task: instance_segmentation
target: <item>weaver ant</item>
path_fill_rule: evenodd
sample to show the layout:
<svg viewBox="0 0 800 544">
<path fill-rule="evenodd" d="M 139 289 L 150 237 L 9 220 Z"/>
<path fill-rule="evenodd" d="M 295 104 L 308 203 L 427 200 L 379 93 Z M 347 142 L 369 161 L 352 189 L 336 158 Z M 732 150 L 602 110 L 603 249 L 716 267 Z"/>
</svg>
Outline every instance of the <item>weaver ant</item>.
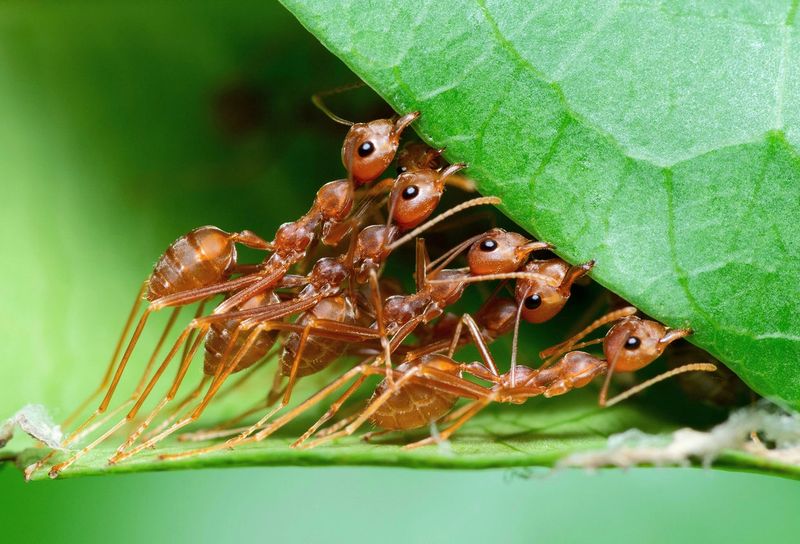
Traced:
<svg viewBox="0 0 800 544">
<path fill-rule="evenodd" d="M 69 423 L 98 395 L 107 388 L 107 393 L 97 410 L 64 440 L 64 447 L 78 438 L 97 417 L 105 412 L 150 314 L 166 307 L 176 307 L 150 359 L 151 364 L 177 317 L 177 308 L 220 293 L 236 292 L 215 308 L 214 313 L 221 314 L 239 307 L 244 302 L 277 286 L 292 266 L 303 259 L 319 231 L 323 244 L 336 245 L 349 230 L 347 218 L 352 208 L 355 188 L 378 178 L 393 160 L 403 131 L 420 115 L 417 111 L 392 120 L 384 119 L 366 123 L 352 123 L 342 147 L 342 159 L 348 174 L 348 179 L 328 183 L 319 190 L 312 207 L 300 220 L 280 226 L 273 242 L 267 242 L 249 231 L 231 235 L 214 227 L 201 227 L 179 238 L 165 252 L 138 294 L 111 361 L 98 389 L 75 410 L 65 423 Z M 236 242 L 273 253 L 253 272 L 232 280 L 231 276 L 237 271 L 235 247 Z M 137 324 L 119 363 L 117 359 L 140 305 L 140 299 L 145 294 L 149 303 Z M 29 468 L 29 477 L 41 462 Z M 141 381 L 134 397 L 141 389 Z"/>
<path fill-rule="evenodd" d="M 597 376 L 607 375 L 598 399 L 600 406 L 611 406 L 667 378 L 691 371 L 713 372 L 717 366 L 707 363 L 685 364 L 644 382 L 610 399 L 607 392 L 613 372 L 631 372 L 646 366 L 659 357 L 670 343 L 691 333 L 690 329 L 669 329 L 658 323 L 633 316 L 636 308 L 627 308 L 599 319 L 580 335 L 546 352 L 552 354 L 575 347 L 582 336 L 603 325 L 616 321 L 602 340 L 604 356 L 600 358 L 581 351 L 569 351 L 551 365 L 536 369 L 512 363 L 510 371 L 501 375 L 473 321 L 469 329 L 475 343 L 480 346 L 481 362 L 463 364 L 441 355 L 430 355 L 405 363 L 394 370 L 395 378 L 393 387 L 385 380 L 379 384 L 368 406 L 353 418 L 339 423 L 334 431 L 304 445 L 310 447 L 353 433 L 367 420 L 386 431 L 408 430 L 423 427 L 444 417 L 452 410 L 458 397 L 472 400 L 446 418 L 454 423 L 441 432 L 437 440 L 445 440 L 489 404 L 497 402 L 519 404 L 534 396 L 553 397 L 587 385 Z M 298 408 L 305 410 L 356 375 L 384 374 L 386 369 L 363 365 L 345 374 Z M 488 388 L 461 377 L 465 373 L 491 384 Z M 411 448 L 434 443 L 436 439 L 431 437 L 405 446 Z"/>
<path fill-rule="evenodd" d="M 237 338 L 239 327 L 229 336 L 225 355 L 217 362 L 213 380 L 202 402 L 190 415 L 131 451 L 123 451 L 133 443 L 165 405 L 174 398 L 203 335 L 199 335 L 183 360 L 172 388 L 140 426 L 120 447 L 109 462 L 117 462 L 153 445 L 178 429 L 197 419 L 214 396 L 226 378 L 233 372 L 244 367 L 240 362 L 267 330 L 291 330 L 303 334 L 306 342 L 312 330 L 320 336 L 324 336 L 313 323 L 288 325 L 277 320 L 289 315 L 327 304 L 325 312 L 334 308 L 330 304 L 333 297 L 338 297 L 341 286 L 350 276 L 350 269 L 362 270 L 368 268 L 374 271 L 391 250 L 402 242 L 393 234 L 388 237 L 365 237 L 372 242 L 365 245 L 363 254 L 358 253 L 358 241 L 363 240 L 361 235 L 354 239 L 355 257 L 349 254 L 338 260 L 335 267 L 333 259 L 323 259 L 317 263 L 306 286 L 295 299 L 275 304 L 219 314 L 197 319 L 184 331 L 135 404 L 128 415 L 91 444 L 66 461 L 52 468 L 51 475 L 55 475 L 115 432 L 122 424 L 133 419 L 181 344 L 187 341 L 192 330 L 199 329 L 203 334 L 211 323 L 223 320 L 239 325 L 245 329 L 258 325 L 244 343 L 238 342 Z M 342 323 L 337 324 L 329 313 L 324 320 L 327 334 L 337 334 L 336 339 L 349 332 Z M 294 360 L 289 382 L 281 407 L 288 401 L 300 364 L 303 343 Z M 476 199 L 451 209 L 449 215 L 467 207 L 497 201 L 489 197 Z M 361 339 L 375 337 L 375 330 L 359 331 Z M 238 349 L 236 356 L 228 362 L 221 364 L 227 354 L 233 351 L 235 345 Z M 446 218 L 446 214 L 427 223 L 432 225 Z M 417 215 L 421 221 L 430 214 Z M 353 341 L 352 335 L 344 338 Z M 399 206 L 399 213 L 403 213 L 403 208 Z M 447 169 L 439 175 L 446 175 Z"/>
<path fill-rule="evenodd" d="M 523 236 L 498 229 L 493 229 L 487 233 L 470 240 L 473 247 L 468 253 L 469 269 L 441 269 L 446 260 L 436 269 L 429 271 L 429 264 L 423 241 L 418 239 L 416 276 L 419 290 L 411 295 L 399 295 L 387 298 L 382 309 L 383 329 L 377 325 L 382 339 L 391 334 L 391 348 L 384 352 L 384 364 L 388 359 L 392 351 L 419 326 L 441 316 L 445 308 L 460 298 L 466 283 L 486 278 L 492 279 L 507 272 L 521 268 L 531 252 L 552 248 L 548 243 L 532 242 Z M 244 440 L 269 420 L 285 402 L 235 438 L 228 441 L 225 446 L 230 447 Z M 194 438 L 205 438 L 230 434 L 230 432 L 213 430 L 209 433 L 196 433 Z M 516 276 L 525 278 L 536 277 L 536 273 L 528 272 Z M 259 440 L 266 436 L 262 431 L 255 436 Z M 374 334 L 375 328 L 361 329 Z M 348 331 L 355 331 L 359 328 L 348 327 Z M 385 364 L 388 373 L 391 365 Z M 257 328 L 250 334 L 257 334 Z M 355 391 L 356 385 L 351 390 Z"/>
</svg>

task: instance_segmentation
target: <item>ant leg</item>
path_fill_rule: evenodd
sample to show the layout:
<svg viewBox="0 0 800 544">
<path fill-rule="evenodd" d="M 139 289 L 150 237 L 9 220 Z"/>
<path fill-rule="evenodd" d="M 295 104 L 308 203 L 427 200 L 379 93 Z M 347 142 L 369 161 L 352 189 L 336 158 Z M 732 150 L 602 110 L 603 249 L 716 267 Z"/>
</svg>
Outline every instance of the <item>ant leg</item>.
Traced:
<svg viewBox="0 0 800 544">
<path fill-rule="evenodd" d="M 373 267 L 371 270 L 369 278 L 372 291 L 373 303 L 375 310 L 378 329 L 380 336 L 380 340 L 383 351 L 384 358 L 383 362 L 387 372 L 387 376 L 391 376 L 392 363 L 391 358 L 391 350 L 386 331 L 383 310 L 383 301 L 380 294 L 380 288 L 377 274 Z M 389 379 L 391 384 L 392 379 Z"/>
<path fill-rule="evenodd" d="M 92 443 L 75 453 L 65 461 L 51 467 L 49 474 L 51 478 L 55 478 L 62 472 L 87 453 L 99 445 L 125 424 L 132 421 L 145 399 L 166 367 L 166 363 L 173 357 L 180 347 L 181 339 L 185 341 L 189 328 L 182 333 L 180 340 L 173 347 L 167 359 L 157 371 L 132 409 L 128 414 Z M 194 344 L 199 344 L 199 339 Z M 194 354 L 194 350 L 192 350 L 192 355 Z"/>
<path fill-rule="evenodd" d="M 301 447 L 317 430 L 334 416 L 345 402 L 357 391 L 366 379 L 368 375 L 364 374 L 357 379 L 337 400 L 333 402 L 327 411 L 302 435 L 292 445 L 293 448 Z M 320 433 L 319 437 L 325 436 L 334 432 L 350 423 L 356 416 L 353 416 L 342 421 L 348 421 L 342 425 L 340 422 Z"/>
<path fill-rule="evenodd" d="M 133 392 L 128 399 L 116 408 L 107 413 L 105 417 L 82 431 L 81 433 L 70 438 L 71 441 L 77 441 L 93 432 L 131 404 L 139 397 L 146 383 L 147 378 L 163 345 L 180 313 L 182 307 L 176 307 L 171 314 L 169 319 L 163 330 L 161 335 L 144 369 L 137 385 Z"/>
<path fill-rule="evenodd" d="M 268 401 L 260 400 L 255 406 L 225 421 L 210 428 L 192 432 L 184 433 L 178 436 L 178 441 L 185 442 L 205 441 L 214 438 L 229 436 L 240 433 L 245 428 L 233 428 L 233 426 L 243 419 L 266 408 L 272 404 Z M 243 376 L 216 396 L 218 400 L 228 395 L 242 386 L 252 378 L 256 371 L 267 364 L 275 354 L 277 349 L 273 348 L 270 352 L 263 357 L 259 362 L 246 370 Z M 280 369 L 276 369 L 276 378 L 281 378 Z M 277 388 L 274 382 L 269 394 Z"/>
<path fill-rule="evenodd" d="M 222 287 L 228 288 L 254 282 L 252 279 L 241 278 L 208 287 L 185 291 L 155 300 L 145 309 L 134 331 L 121 360 L 118 364 L 106 394 L 97 410 L 72 433 L 71 437 L 79 435 L 98 415 L 106 411 L 116 388 L 130 358 L 133 350 L 151 313 L 167 306 L 181 306 L 219 292 Z M 244 283 L 240 282 L 244 279 L 248 280 Z"/>
<path fill-rule="evenodd" d="M 184 345 L 184 349 L 181 360 L 185 360 L 187 357 L 189 348 L 194 340 L 194 335 L 196 334 L 196 330 L 192 330 L 189 337 Z M 201 301 L 197 308 L 194 316 L 194 320 L 197 320 L 202 314 L 205 308 L 206 303 L 207 299 Z"/>
<path fill-rule="evenodd" d="M 306 443 L 303 448 L 313 448 L 327 442 L 343 437 L 351 435 L 363 424 L 384 404 L 395 394 L 410 380 L 420 372 L 420 367 L 414 367 L 403 373 L 399 379 L 393 381 L 378 397 L 374 398 L 364 410 L 355 419 L 342 429 Z M 394 371 L 383 369 L 383 371 L 387 376 L 387 384 L 388 382 L 388 373 Z"/>
<path fill-rule="evenodd" d="M 229 280 L 224 281 L 204 287 L 182 291 L 161 297 L 152 301 L 149 306 L 154 310 L 158 310 L 165 307 L 178 306 L 184 306 L 189 304 L 209 297 L 213 295 L 235 291 L 256 283 L 260 280 L 261 276 L 255 275 L 248 275 Z"/>
<path fill-rule="evenodd" d="M 696 371 L 705 372 L 716 372 L 717 366 L 711 363 L 689 363 L 681 366 L 658 375 L 619 394 L 607 400 L 605 398 L 606 388 L 603 389 L 599 402 L 600 406 L 605 407 L 610 407 L 630 397 L 655 384 L 675 376 L 683 373 Z"/>
<path fill-rule="evenodd" d="M 331 405 L 325 413 L 299 438 L 292 445 L 293 449 L 299 447 L 323 425 L 333 417 L 338 412 L 341 407 L 358 389 L 364 382 L 367 378 L 368 374 L 364 373 L 335 401 Z M 396 332 L 389 345 L 391 351 L 394 351 L 400 344 L 414 329 L 421 320 L 421 316 L 410 321 Z M 325 434 L 320 433 L 319 437 L 321 438 L 333 431 L 326 430 Z M 379 360 L 376 360 L 371 366 L 379 365 Z M 365 366 L 365 362 L 358 366 Z"/>
<path fill-rule="evenodd" d="M 385 370 L 375 368 L 373 364 L 362 363 L 352 369 L 299 405 L 266 425 L 260 422 L 244 430 L 248 431 L 253 428 L 264 427 L 255 435 L 243 439 L 241 435 L 224 443 L 179 454 L 161 456 L 162 459 L 176 459 L 234 447 L 238 444 L 250 442 L 261 441 L 318 403 L 352 378 L 361 374 L 371 375 L 376 374 L 385 374 Z M 422 318 L 416 318 L 400 328 L 390 341 L 390 346 L 393 351 L 419 323 Z"/>
<path fill-rule="evenodd" d="M 224 369 L 220 366 L 209 387 L 203 399 L 191 413 L 154 437 L 127 451 L 122 451 L 122 445 L 109 460 L 109 463 L 116 463 L 132 456 L 146 448 L 152 447 L 176 431 L 197 420 L 214 397 L 224 382 L 236 367 L 241 359 L 253 345 L 262 331 L 269 329 L 269 324 L 265 323 L 254 328 L 245 342 L 230 361 L 226 365 Z M 174 397 L 188 367 L 187 363 L 179 372 L 171 389 L 154 410 L 156 413 L 170 400 Z M 223 361 L 228 352 L 235 344 L 239 329 L 238 327 L 231 336 L 228 347 L 223 355 Z M 132 443 L 129 436 L 128 444 Z"/>
<path fill-rule="evenodd" d="M 61 428 L 67 428 L 99 394 L 100 395 L 109 383 L 114 369 L 114 365 L 122 349 L 123 343 L 133 323 L 135 317 L 142 302 L 144 294 L 149 283 L 146 280 L 141 286 L 137 294 L 120 336 L 115 347 L 113 354 L 100 384 L 94 392 L 82 402 L 78 406 L 63 422 Z"/>
<path fill-rule="evenodd" d="M 297 379 L 297 375 L 302 357 L 312 330 L 316 325 L 316 320 L 312 317 L 303 329 L 288 377 L 288 382 L 283 395 L 281 401 L 256 423 L 240 434 L 237 438 L 240 440 L 244 440 L 273 417 L 275 413 L 281 410 L 289 403 L 293 389 Z M 274 380 L 272 389 L 268 398 L 268 405 L 279 386 L 280 382 L 279 377 L 281 373 L 281 368 L 276 369 L 276 380 Z"/>
<path fill-rule="evenodd" d="M 372 399 L 369 405 L 360 413 L 358 417 L 343 429 L 311 441 L 304 447 L 311 448 L 338 438 L 351 435 L 408 382 L 412 380 L 416 383 L 421 383 L 428 387 L 451 394 L 476 399 L 484 398 L 487 394 L 487 390 L 465 379 L 441 372 L 424 364 L 412 368 L 401 374 L 400 378 L 396 379 L 393 386 L 389 386 L 377 397 Z"/>
<path fill-rule="evenodd" d="M 203 375 L 198 385 L 186 395 L 165 419 L 155 428 L 151 432 L 144 436 L 144 440 L 148 440 L 158 434 L 170 425 L 186 408 L 191 402 L 199 397 L 203 389 L 207 384 L 210 377 L 207 375 Z"/>
<path fill-rule="evenodd" d="M 350 328 L 341 324 L 334 322 L 312 318 L 302 331 L 298 345 L 298 348 L 289 373 L 289 380 L 283 394 L 281 402 L 273 408 L 257 422 L 239 435 L 234 441 L 240 441 L 245 439 L 260 428 L 264 426 L 275 414 L 287 406 L 290 400 L 297 378 L 298 369 L 309 338 L 313 330 L 322 330 L 327 329 L 331 331 L 335 331 L 339 328 L 350 330 Z M 279 389 L 280 379 L 280 369 L 277 369 L 276 380 L 270 393 L 267 404 L 271 406 L 274 397 Z"/>
<path fill-rule="evenodd" d="M 107 410 L 111 397 L 115 391 L 128 360 L 133 346 L 142 330 L 147 319 L 149 307 L 140 321 L 114 377 L 105 398 L 98 409 L 92 414 L 61 443 L 65 446 L 88 434 L 98 427 L 98 424 L 91 426 L 93 421 Z M 148 362 L 139 383 L 130 398 L 119 408 L 111 413 L 115 414 L 133 401 L 138 396 L 150 370 L 168 334 L 175 322 L 180 311 L 179 307 L 174 309 Z"/>
<path fill-rule="evenodd" d="M 263 274 L 255 276 L 255 279 L 250 281 L 251 284 L 232 295 L 221 303 L 214 309 L 213 314 L 221 314 L 232 310 L 247 300 L 276 286 L 288 271 L 288 264 L 265 271 Z M 239 279 L 251 278 L 249 275 Z"/>
<path fill-rule="evenodd" d="M 198 455 L 220 450 L 232 448 L 240 444 L 261 441 L 300 415 L 320 402 L 350 380 L 363 373 L 374 374 L 383 374 L 383 369 L 379 369 L 367 364 L 362 364 L 353 368 L 314 394 L 299 405 L 266 425 L 254 435 L 243 439 L 241 435 L 226 442 L 187 452 L 176 454 L 159 456 L 161 459 L 170 460 Z"/>
<path fill-rule="evenodd" d="M 462 320 L 467 326 L 467 328 L 484 362 L 490 371 L 493 377 L 497 378 L 499 374 L 491 352 L 490 352 L 486 341 L 483 337 L 477 324 L 469 313 L 462 316 Z"/>
<path fill-rule="evenodd" d="M 152 312 L 152 306 L 145 309 L 136 327 L 120 362 L 117 366 L 111 382 L 108 387 L 106 394 L 98 408 L 66 438 L 62 444 L 67 445 L 72 442 L 100 415 L 106 411 L 127 364 L 136 343 L 146 323 L 149 316 Z"/>
<path fill-rule="evenodd" d="M 438 441 L 442 441 L 446 440 L 469 420 L 476 415 L 493 401 L 493 397 L 490 395 L 484 398 L 477 400 L 472 403 L 467 405 L 469 407 L 464 410 L 462 415 L 450 426 L 441 432 L 438 438 L 429 437 L 424 439 L 404 446 L 404 449 L 414 449 L 422 446 L 435 444 Z"/>
<path fill-rule="evenodd" d="M 392 430 L 382 429 L 368 432 L 364 434 L 361 438 L 362 441 L 369 443 L 376 437 L 383 436 L 392 432 Z"/>
<path fill-rule="evenodd" d="M 544 350 L 539 354 L 542 359 L 553 359 L 571 350 L 572 346 L 576 343 L 595 330 L 607 324 L 618 320 L 625 317 L 633 315 L 637 312 L 636 308 L 631 306 L 610 312 L 599 318 L 592 323 L 587 327 L 575 335 L 565 341 Z"/>
</svg>

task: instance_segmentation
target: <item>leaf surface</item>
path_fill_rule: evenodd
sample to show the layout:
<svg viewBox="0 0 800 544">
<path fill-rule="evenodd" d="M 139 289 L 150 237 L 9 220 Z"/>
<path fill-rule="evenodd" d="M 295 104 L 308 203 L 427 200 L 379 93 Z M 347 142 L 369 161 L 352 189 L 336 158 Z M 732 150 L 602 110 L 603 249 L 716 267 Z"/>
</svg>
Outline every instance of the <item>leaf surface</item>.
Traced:
<svg viewBox="0 0 800 544">
<path fill-rule="evenodd" d="M 783 1 L 697 4 L 693 2 L 588 2 L 469 0 L 454 2 L 397 2 L 366 7 L 360 2 L 329 3 L 298 0 L 282 1 L 312 33 L 400 112 L 421 110 L 420 132 L 433 146 L 446 146 L 449 159 L 467 162 L 483 193 L 503 197 L 503 211 L 527 230 L 556 245 L 558 253 L 573 263 L 596 259 L 592 277 L 648 314 L 674 327 L 690 326 L 696 331 L 691 341 L 723 361 L 761 395 L 800 409 L 800 156 L 800 44 L 796 34 L 797 2 Z"/>
</svg>

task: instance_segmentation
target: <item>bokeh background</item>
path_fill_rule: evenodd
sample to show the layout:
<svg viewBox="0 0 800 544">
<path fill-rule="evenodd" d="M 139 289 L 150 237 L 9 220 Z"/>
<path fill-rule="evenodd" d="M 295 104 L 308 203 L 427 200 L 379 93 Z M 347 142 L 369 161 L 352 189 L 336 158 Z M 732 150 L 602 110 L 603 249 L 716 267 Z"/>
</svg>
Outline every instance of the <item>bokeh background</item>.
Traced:
<svg viewBox="0 0 800 544">
<path fill-rule="evenodd" d="M 138 286 L 168 242 L 202 223 L 267 233 L 307 208 L 319 183 L 342 176 L 339 154 L 343 129 L 325 118 L 308 102 L 312 93 L 353 81 L 354 77 L 275 2 L 158 2 L 13 2 L 0 5 L 0 245 L 3 251 L 0 291 L 0 420 L 27 402 L 45 402 L 57 418 L 94 386 Z M 778 478 L 692 469 L 609 471 L 591 477 L 583 473 L 418 471 L 381 468 L 255 468 L 143 474 L 24 484 L 15 468 L 0 463 L 0 529 L 4 540 L 105 542 L 257 540 L 444 541 L 579 541 L 715 541 L 790 540 L 800 527 L 794 508 L 800 498 L 800 484 Z M 336 97 L 336 110 L 360 120 L 386 115 L 387 108 L 367 90 Z"/>
</svg>

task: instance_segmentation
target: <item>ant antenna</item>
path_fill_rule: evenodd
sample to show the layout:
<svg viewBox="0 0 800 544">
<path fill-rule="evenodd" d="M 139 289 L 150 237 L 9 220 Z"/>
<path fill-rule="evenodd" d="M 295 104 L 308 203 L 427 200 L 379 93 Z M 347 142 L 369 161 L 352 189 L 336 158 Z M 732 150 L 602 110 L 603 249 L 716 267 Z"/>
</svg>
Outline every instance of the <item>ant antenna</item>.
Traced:
<svg viewBox="0 0 800 544">
<path fill-rule="evenodd" d="M 465 278 L 451 278 L 430 280 L 429 284 L 442 284 L 455 282 L 462 283 L 473 283 L 496 280 L 523 279 L 531 279 L 541 281 L 546 283 L 552 285 L 554 281 L 552 277 L 542 274 L 534 272 L 528 272 L 522 271 L 520 272 L 514 272 L 491 274 L 472 276 Z"/>
<path fill-rule="evenodd" d="M 518 345 L 519 329 L 521 318 L 521 314 L 525 299 L 527 298 L 529 290 L 526 290 L 524 298 L 522 297 L 517 309 L 515 320 L 513 337 L 512 342 L 512 347 L 510 368 L 511 376 L 511 386 L 512 388 L 516 386 L 516 373 Z"/>
<path fill-rule="evenodd" d="M 332 89 L 316 93 L 311 98 L 312 103 L 332 120 L 337 123 L 348 126 L 354 125 L 354 122 L 345 119 L 333 113 L 324 102 L 322 98 L 360 88 L 365 86 L 365 82 L 356 82 Z"/>
<path fill-rule="evenodd" d="M 462 203 L 450 209 L 413 230 L 391 244 L 388 249 L 393 250 L 417 236 L 420 233 L 432 227 L 440 222 L 465 209 L 480 205 L 489 204 L 498 205 L 502 202 L 500 198 L 496 197 L 479 197 Z"/>
<path fill-rule="evenodd" d="M 475 242 L 485 235 L 481 233 L 466 240 L 447 251 L 432 261 L 429 266 L 434 269 L 430 271 L 432 274 L 442 269 L 450 263 L 460 254 L 468 248 Z"/>
<path fill-rule="evenodd" d="M 645 381 L 610 399 L 603 406 L 610 407 L 630 397 L 655 384 L 677 375 L 684 373 L 695 371 L 709 372 L 713 372 L 717 370 L 717 366 L 711 363 L 690 363 L 663 373 L 655 377 Z"/>
</svg>

